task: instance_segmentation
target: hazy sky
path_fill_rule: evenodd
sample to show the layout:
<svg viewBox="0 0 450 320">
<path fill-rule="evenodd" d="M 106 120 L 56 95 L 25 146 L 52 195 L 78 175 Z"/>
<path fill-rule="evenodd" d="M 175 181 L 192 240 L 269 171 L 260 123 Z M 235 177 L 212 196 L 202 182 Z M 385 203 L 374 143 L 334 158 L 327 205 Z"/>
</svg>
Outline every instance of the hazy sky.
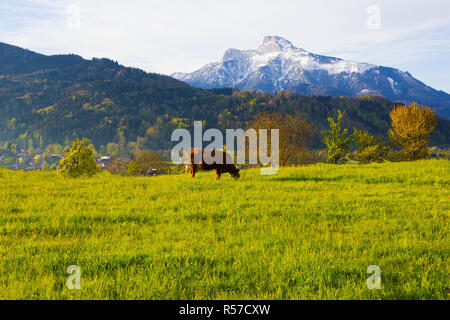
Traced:
<svg viewBox="0 0 450 320">
<path fill-rule="evenodd" d="M 150 72 L 170 74 L 176 71 L 191 72 L 207 63 L 219 60 L 227 48 L 254 49 L 259 45 L 265 35 L 277 35 L 285 37 L 295 45 L 311 52 L 364 62 L 394 67 L 408 71 L 415 77 L 433 87 L 450 93 L 450 0 L 339 0 L 290 1 L 286 0 L 267 1 L 263 0 L 158 0 L 103 0 L 0 0 L 0 41 L 20 46 L 45 54 L 76 53 L 86 58 L 105 57 L 115 60 L 124 65 L 138 67 Z"/>
</svg>

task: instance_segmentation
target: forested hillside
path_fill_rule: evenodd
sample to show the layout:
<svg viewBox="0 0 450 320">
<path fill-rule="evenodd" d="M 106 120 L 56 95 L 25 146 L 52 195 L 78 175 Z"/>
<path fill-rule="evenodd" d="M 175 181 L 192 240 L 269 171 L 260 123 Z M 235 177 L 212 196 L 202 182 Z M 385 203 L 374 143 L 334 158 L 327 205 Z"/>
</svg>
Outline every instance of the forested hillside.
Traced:
<svg viewBox="0 0 450 320">
<path fill-rule="evenodd" d="M 378 97 L 351 98 L 343 97 L 305 96 L 288 92 L 269 94 L 227 89 L 209 90 L 196 89 L 171 77 L 148 73 L 138 69 L 124 67 L 108 59 L 85 60 L 75 55 L 46 56 L 4 44 L 0 44 L 0 143 L 11 142 L 23 149 L 31 145 L 38 149 L 54 143 L 62 144 L 76 138 L 89 137 L 100 150 L 113 142 L 120 150 L 126 150 L 130 143 L 142 148 L 167 149 L 171 147 L 170 134 L 176 127 L 190 127 L 194 120 L 205 120 L 205 127 L 216 127 L 220 129 L 242 127 L 260 111 L 273 111 L 288 113 L 301 112 L 305 119 L 314 122 L 319 130 L 327 125 L 327 117 L 334 114 L 338 108 L 346 112 L 345 125 L 350 128 L 355 127 L 368 130 L 375 135 L 385 136 L 389 126 L 389 113 L 394 105 L 391 101 Z M 438 127 L 433 135 L 433 145 L 449 145 L 450 121 L 440 118 Z"/>
</svg>

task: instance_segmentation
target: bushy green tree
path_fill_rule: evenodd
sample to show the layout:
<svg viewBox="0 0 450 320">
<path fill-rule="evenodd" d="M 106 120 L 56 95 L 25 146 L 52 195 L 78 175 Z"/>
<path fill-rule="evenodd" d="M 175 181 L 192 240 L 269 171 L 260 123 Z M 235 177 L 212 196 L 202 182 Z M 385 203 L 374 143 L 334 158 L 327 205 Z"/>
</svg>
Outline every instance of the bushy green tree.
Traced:
<svg viewBox="0 0 450 320">
<path fill-rule="evenodd" d="M 356 145 L 356 152 L 351 155 L 351 158 L 361 163 L 382 162 L 387 156 L 389 149 L 384 141 L 380 137 L 376 137 L 371 135 L 366 131 L 354 129 L 353 138 Z"/>
<path fill-rule="evenodd" d="M 92 142 L 88 139 L 84 137 L 82 140 L 78 140 L 78 139 L 73 142 L 69 152 L 66 153 L 63 159 L 61 159 L 57 168 L 57 171 L 67 176 L 75 178 L 83 176 L 91 177 L 100 171 L 93 157 L 93 151 L 88 145 Z"/>
<path fill-rule="evenodd" d="M 336 121 L 331 117 L 328 118 L 330 129 L 322 131 L 322 139 L 323 143 L 327 146 L 328 152 L 327 159 L 329 163 L 333 163 L 335 164 L 347 161 L 347 157 L 351 150 L 351 144 L 353 140 L 353 135 L 348 134 L 348 129 L 341 129 L 341 121 L 343 117 L 344 113 L 338 110 L 338 116 Z"/>
</svg>

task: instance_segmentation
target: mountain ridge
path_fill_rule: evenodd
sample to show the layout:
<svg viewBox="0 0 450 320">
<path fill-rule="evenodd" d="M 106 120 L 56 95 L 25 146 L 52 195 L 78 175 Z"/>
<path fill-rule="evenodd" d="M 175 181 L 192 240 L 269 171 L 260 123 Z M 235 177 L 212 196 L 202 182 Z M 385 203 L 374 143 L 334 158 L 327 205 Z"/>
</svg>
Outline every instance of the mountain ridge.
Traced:
<svg viewBox="0 0 450 320">
<path fill-rule="evenodd" d="M 302 94 L 341 96 L 379 95 L 395 101 L 407 103 L 415 102 L 427 105 L 436 109 L 439 115 L 450 118 L 450 95 L 443 91 L 434 89 L 415 78 L 409 73 L 394 68 L 346 60 L 338 58 L 315 54 L 293 45 L 290 41 L 278 36 L 265 36 L 260 46 L 255 50 L 247 50 L 229 49 L 225 51 L 221 61 L 210 63 L 191 73 L 172 73 L 173 77 L 196 87 L 205 89 L 229 87 L 245 90 L 253 90 L 270 93 L 286 90 Z"/>
</svg>

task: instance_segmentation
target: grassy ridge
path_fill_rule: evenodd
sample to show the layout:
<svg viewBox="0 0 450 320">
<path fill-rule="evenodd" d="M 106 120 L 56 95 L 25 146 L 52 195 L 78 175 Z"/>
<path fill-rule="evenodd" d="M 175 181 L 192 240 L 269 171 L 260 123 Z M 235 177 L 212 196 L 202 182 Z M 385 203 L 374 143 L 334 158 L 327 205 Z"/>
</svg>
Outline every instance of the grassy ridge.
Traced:
<svg viewBox="0 0 450 320">
<path fill-rule="evenodd" d="M 17 172 L 0 170 L 0 298 L 53 299 L 248 299 L 353 299 L 449 299 L 449 262 L 450 161 L 429 160 L 409 163 L 389 163 L 365 165 L 319 165 L 297 168 L 283 168 L 277 176 L 260 176 L 258 170 L 243 171 L 239 181 L 232 180 L 228 174 L 216 183 L 214 173 L 200 173 L 193 182 L 188 175 L 151 178 L 114 176 L 104 173 L 91 179 L 72 180 L 62 178 L 54 172 Z M 65 285 L 68 265 L 78 265 L 81 269 L 81 290 L 68 290 Z M 367 290 L 368 265 L 377 265 L 381 268 L 382 290 Z"/>
</svg>

